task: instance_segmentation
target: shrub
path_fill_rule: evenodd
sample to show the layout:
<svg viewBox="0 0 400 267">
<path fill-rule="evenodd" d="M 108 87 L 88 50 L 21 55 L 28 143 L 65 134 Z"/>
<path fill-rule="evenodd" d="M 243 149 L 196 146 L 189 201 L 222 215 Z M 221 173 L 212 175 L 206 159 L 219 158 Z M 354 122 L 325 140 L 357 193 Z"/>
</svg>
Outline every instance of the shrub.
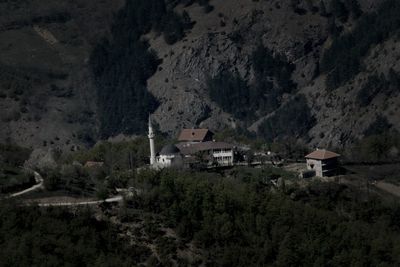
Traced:
<svg viewBox="0 0 400 267">
<path fill-rule="evenodd" d="M 246 82 L 237 74 L 233 74 L 229 72 L 223 72 L 213 78 L 208 79 L 207 84 L 211 100 L 215 101 L 225 111 L 231 113 L 237 117 L 237 118 L 244 119 L 248 116 L 251 109 L 250 104 L 250 100 L 249 89 Z"/>
<path fill-rule="evenodd" d="M 249 85 L 240 77 L 238 73 L 233 73 L 226 71 L 221 72 L 216 76 L 208 79 L 207 84 L 211 100 L 215 101 L 223 110 L 232 114 L 236 117 L 247 122 L 257 117 L 265 115 L 279 107 L 283 94 L 291 92 L 296 88 L 296 84 L 291 81 L 291 75 L 295 68 L 293 64 L 289 63 L 284 56 L 277 54 L 274 55 L 271 50 L 260 45 L 253 53 L 251 57 L 252 66 L 255 73 L 255 80 L 253 84 Z M 273 81 L 276 80 L 276 85 Z"/>
<path fill-rule="evenodd" d="M 164 32 L 164 36 L 167 42 L 172 44 L 184 36 L 184 30 L 191 27 L 192 23 L 186 12 L 181 16 L 168 9 L 163 0 L 150 0 L 146 1 L 136 0 L 129 0 L 115 17 L 111 30 L 112 38 L 104 39 L 96 46 L 91 55 L 90 62 L 97 90 L 101 137 L 107 137 L 121 132 L 131 134 L 143 133 L 146 129 L 148 114 L 153 112 L 159 104 L 146 88 L 147 79 L 154 74 L 160 61 L 154 51 L 149 50 L 149 44 L 140 37 L 152 29 Z"/>
<path fill-rule="evenodd" d="M 103 200 L 107 199 L 109 195 L 109 191 L 107 187 L 103 185 L 98 185 L 96 188 L 96 196 L 98 199 Z"/>
<path fill-rule="evenodd" d="M 308 131 L 315 123 L 315 119 L 312 115 L 309 107 L 308 107 L 306 98 L 302 95 L 298 95 L 293 99 L 276 111 L 274 115 L 263 122 L 259 127 L 259 134 L 264 138 L 269 141 L 273 141 L 278 138 L 279 139 L 290 137 L 299 138 L 305 136 Z"/>
<path fill-rule="evenodd" d="M 377 12 L 367 14 L 361 17 L 353 31 L 342 36 L 336 37 L 330 47 L 324 53 L 322 59 L 321 68 L 322 72 L 327 73 L 327 87 L 331 90 L 343 85 L 359 73 L 362 60 L 372 46 L 381 43 L 397 31 L 400 26 L 400 20 L 398 20 L 398 15 L 400 11 L 400 2 L 395 0 L 387 0 L 382 3 Z M 346 17 L 339 0 L 334 0 L 333 4 L 337 13 L 343 18 Z"/>
<path fill-rule="evenodd" d="M 357 100 L 359 104 L 363 107 L 368 106 L 379 93 L 386 90 L 388 87 L 388 83 L 384 75 L 382 74 L 379 76 L 376 74 L 373 75 L 368 77 L 368 81 L 366 83 L 358 93 L 357 96 Z"/>
<path fill-rule="evenodd" d="M 392 126 L 387 120 L 386 117 L 384 117 L 380 115 L 378 115 L 375 121 L 364 131 L 364 135 L 368 137 L 368 136 L 375 135 L 379 135 L 388 132 Z"/>
</svg>

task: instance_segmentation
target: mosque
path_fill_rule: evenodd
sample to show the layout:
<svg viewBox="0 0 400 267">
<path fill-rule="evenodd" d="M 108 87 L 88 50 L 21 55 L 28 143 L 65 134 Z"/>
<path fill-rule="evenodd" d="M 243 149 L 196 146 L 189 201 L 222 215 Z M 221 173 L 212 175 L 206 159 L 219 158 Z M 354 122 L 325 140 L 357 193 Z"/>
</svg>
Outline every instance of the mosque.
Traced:
<svg viewBox="0 0 400 267">
<path fill-rule="evenodd" d="M 150 146 L 150 166 L 155 169 L 172 168 L 190 168 L 201 167 L 205 168 L 226 167 L 234 166 L 235 147 L 229 143 L 221 142 L 216 142 L 213 138 L 213 133 L 207 129 L 183 129 L 179 135 L 177 144 L 169 144 L 163 147 L 159 153 L 156 154 L 154 140 L 155 136 L 150 117 L 149 120 L 149 130 L 148 135 Z"/>
</svg>

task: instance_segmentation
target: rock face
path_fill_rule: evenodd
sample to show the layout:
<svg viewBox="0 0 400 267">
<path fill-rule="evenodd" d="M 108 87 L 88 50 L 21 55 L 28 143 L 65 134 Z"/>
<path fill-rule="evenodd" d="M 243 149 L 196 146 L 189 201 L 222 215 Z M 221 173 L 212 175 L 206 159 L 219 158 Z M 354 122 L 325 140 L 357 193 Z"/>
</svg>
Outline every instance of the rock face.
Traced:
<svg viewBox="0 0 400 267">
<path fill-rule="evenodd" d="M 183 127 L 208 127 L 214 130 L 242 127 L 257 133 L 259 125 L 274 113 L 258 118 L 250 123 L 236 119 L 233 115 L 225 112 L 214 102 L 210 100 L 207 85 L 207 80 L 223 71 L 237 72 L 247 83 L 252 84 L 255 78 L 250 56 L 260 43 L 275 53 L 284 54 L 296 67 L 291 79 L 299 86 L 292 94 L 283 97 L 285 103 L 298 94 L 304 94 L 316 122 L 308 132 L 308 137 L 305 141 L 312 145 L 344 145 L 362 136 L 364 131 L 380 115 L 385 117 L 394 127 L 400 130 L 399 93 L 387 97 L 379 94 L 368 106 L 360 107 L 356 101 L 356 96 L 373 72 L 387 75 L 390 69 L 400 73 L 400 49 L 395 35 L 372 49 L 363 60 L 365 69 L 345 85 L 331 92 L 326 89 L 325 76 L 318 73 L 322 55 L 332 42 L 329 17 L 321 15 L 321 1 L 295 1 L 211 0 L 214 10 L 205 14 L 204 8 L 196 4 L 185 6 L 178 5 L 174 10 L 179 13 L 186 11 L 195 23 L 183 39 L 172 45 L 165 44 L 163 36 L 152 32 L 144 36 L 162 61 L 157 71 L 148 81 L 148 90 L 159 100 L 160 105 L 153 115 L 161 130 L 173 136 Z M 102 36 L 106 36 L 112 22 L 112 15 L 123 5 L 122 1 L 105 0 L 100 3 L 77 0 L 52 2 L 36 0 L 24 2 L 17 7 L 7 2 L 0 3 L 1 20 L 0 37 L 0 103 L 2 126 L 0 132 L 1 141 L 8 139 L 21 145 L 34 147 L 55 146 L 72 149 L 81 144 L 95 141 L 97 122 L 95 92 L 87 62 L 92 49 Z M 375 11 L 383 0 L 358 0 L 364 13 Z M 356 21 L 351 19 L 342 25 L 344 32 L 353 30 Z M 329 13 L 330 0 L 324 0 L 325 5 Z M 36 14 L 26 15 L 27 10 L 35 10 Z"/>
<path fill-rule="evenodd" d="M 191 6 L 185 9 L 196 23 L 185 39 L 171 46 L 166 45 L 162 36 L 148 36 L 151 46 L 164 59 L 160 69 L 148 82 L 149 90 L 160 100 L 161 105 L 154 115 L 162 130 L 173 134 L 181 127 L 202 126 L 220 129 L 224 127 L 236 127 L 238 123 L 230 114 L 226 114 L 214 103 L 209 100 L 206 83 L 208 77 L 214 77 L 223 70 L 234 71 L 238 72 L 242 78 L 251 82 L 253 74 L 249 57 L 255 49 L 258 44 L 262 44 L 279 53 L 286 55 L 290 61 L 296 62 L 302 72 L 296 72 L 293 77 L 299 85 L 305 85 L 310 81 L 314 72 L 318 58 L 315 58 L 317 50 L 305 55 L 304 42 L 308 43 L 314 48 L 327 36 L 325 32 L 326 24 L 325 19 L 318 15 L 304 16 L 297 15 L 290 10 L 289 1 L 284 1 L 278 5 L 270 2 L 262 1 L 258 2 L 242 0 L 243 1 L 216 1 L 212 3 L 215 8 L 213 12 L 205 14 L 200 6 Z M 181 12 L 182 7 L 176 8 Z"/>
<path fill-rule="evenodd" d="M 368 67 L 344 86 L 330 92 L 326 88 L 324 75 L 316 76 L 323 53 L 332 41 L 329 32 L 329 18 L 320 15 L 321 11 L 312 13 L 304 2 L 296 6 L 306 11 L 300 15 L 293 10 L 293 1 L 242 1 L 211 1 L 215 8 L 213 12 L 204 14 L 199 6 L 177 7 L 178 11 L 186 10 L 196 23 L 185 39 L 171 46 L 165 44 L 162 36 L 147 35 L 153 49 L 164 59 L 158 71 L 148 82 L 148 89 L 160 100 L 161 104 L 154 116 L 162 131 L 174 134 L 182 127 L 200 126 L 220 130 L 227 127 L 245 126 L 242 122 L 237 120 L 230 114 L 223 112 L 216 103 L 210 101 L 207 90 L 207 77 L 213 77 L 223 70 L 236 71 L 242 78 L 251 83 L 254 75 L 249 59 L 257 44 L 262 44 L 276 53 L 284 54 L 296 67 L 291 79 L 299 85 L 296 94 L 302 94 L 306 96 L 313 115 L 316 119 L 316 125 L 309 130 L 307 142 L 314 146 L 345 145 L 360 137 L 378 115 L 383 115 L 396 128 L 400 131 L 399 114 L 400 97 L 398 93 L 389 99 L 383 96 L 376 97 L 372 103 L 366 107 L 360 107 L 356 102 L 357 94 L 371 74 L 376 72 L 387 75 L 390 68 L 398 72 L 400 68 L 398 59 L 399 47 L 394 39 L 388 40 L 371 51 L 362 64 Z M 361 8 L 365 13 L 375 11 L 382 1 L 359 0 Z M 246 126 L 251 131 L 256 131 L 265 118 L 259 118 L 251 125 Z M 357 22 L 351 20 L 342 26 L 349 32 Z M 330 1 L 325 1 L 328 8 Z"/>
</svg>

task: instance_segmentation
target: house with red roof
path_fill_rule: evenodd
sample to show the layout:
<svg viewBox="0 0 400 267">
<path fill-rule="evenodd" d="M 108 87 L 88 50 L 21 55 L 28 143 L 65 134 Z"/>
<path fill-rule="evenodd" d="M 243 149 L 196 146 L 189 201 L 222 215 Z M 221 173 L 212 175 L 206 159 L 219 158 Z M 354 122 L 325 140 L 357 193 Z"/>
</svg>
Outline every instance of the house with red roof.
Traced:
<svg viewBox="0 0 400 267">
<path fill-rule="evenodd" d="M 180 134 L 178 138 L 179 143 L 180 142 L 197 143 L 202 142 L 213 141 L 213 134 L 210 130 L 206 129 L 183 129 Z"/>
<path fill-rule="evenodd" d="M 338 159 L 340 156 L 339 154 L 323 149 L 318 149 L 305 156 L 307 163 L 307 169 L 310 170 L 315 171 L 316 176 L 321 177 L 323 177 L 332 176 L 336 174 L 338 169 Z"/>
</svg>

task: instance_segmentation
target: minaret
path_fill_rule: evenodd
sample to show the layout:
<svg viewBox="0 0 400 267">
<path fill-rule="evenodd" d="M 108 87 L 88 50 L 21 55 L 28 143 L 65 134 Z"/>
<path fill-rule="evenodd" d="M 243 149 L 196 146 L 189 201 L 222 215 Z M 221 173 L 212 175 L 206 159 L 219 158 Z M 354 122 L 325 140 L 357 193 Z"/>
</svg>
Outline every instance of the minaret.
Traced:
<svg viewBox="0 0 400 267">
<path fill-rule="evenodd" d="M 149 130 L 148 135 L 150 146 L 150 165 L 153 165 L 155 162 L 156 157 L 155 154 L 155 150 L 154 139 L 155 135 L 153 131 L 151 120 L 150 116 L 149 115 L 149 120 L 148 124 Z"/>
</svg>

